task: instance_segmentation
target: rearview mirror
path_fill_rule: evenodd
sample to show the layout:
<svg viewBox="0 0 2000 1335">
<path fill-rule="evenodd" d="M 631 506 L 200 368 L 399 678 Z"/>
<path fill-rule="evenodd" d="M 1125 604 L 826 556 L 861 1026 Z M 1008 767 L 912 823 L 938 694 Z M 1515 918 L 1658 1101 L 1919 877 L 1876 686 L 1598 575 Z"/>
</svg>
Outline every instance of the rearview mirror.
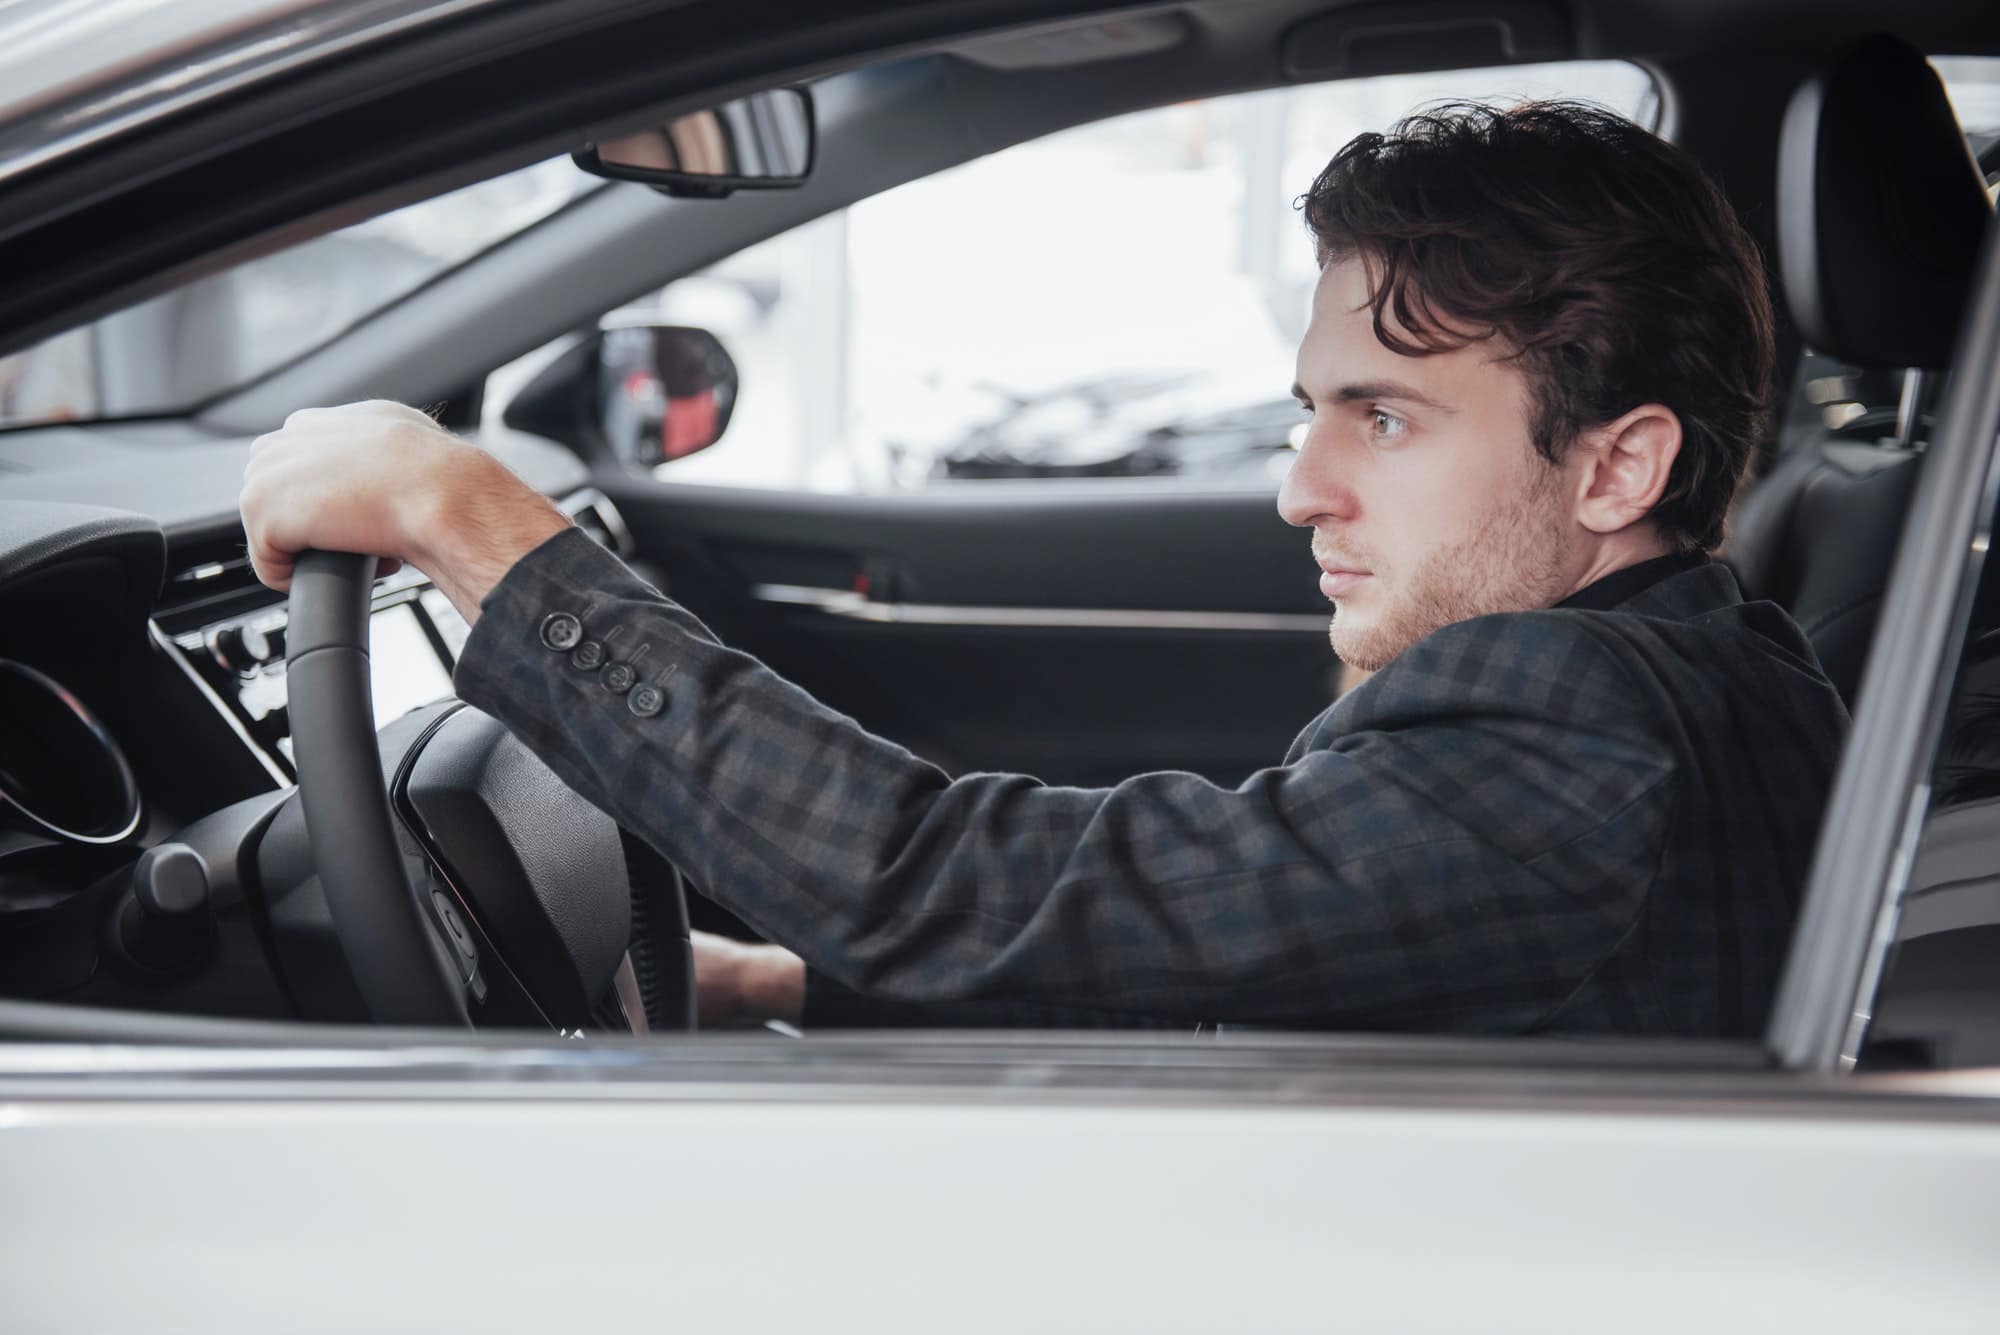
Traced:
<svg viewBox="0 0 2000 1335">
<path fill-rule="evenodd" d="M 813 103 L 806 89 L 786 88 L 758 92 L 715 107 L 680 116 L 666 124 L 589 145 L 571 155 L 579 167 L 599 176 L 648 184 L 673 196 L 722 197 L 738 189 L 796 188 L 810 175 L 817 143 Z"/>
</svg>

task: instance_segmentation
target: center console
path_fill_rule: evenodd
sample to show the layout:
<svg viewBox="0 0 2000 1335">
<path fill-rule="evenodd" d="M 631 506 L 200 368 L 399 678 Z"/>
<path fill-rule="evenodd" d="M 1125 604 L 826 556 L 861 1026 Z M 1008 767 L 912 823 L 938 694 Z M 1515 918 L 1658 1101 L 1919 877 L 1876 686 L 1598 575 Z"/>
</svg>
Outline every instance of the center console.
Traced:
<svg viewBox="0 0 2000 1335">
<path fill-rule="evenodd" d="M 195 562 L 170 574 L 168 593 L 155 620 L 156 640 L 200 685 L 273 776 L 286 784 L 295 780 L 285 672 L 287 605 L 254 581 L 245 556 L 224 554 L 225 559 Z M 376 582 L 369 628 L 374 712 L 377 726 L 452 694 L 451 675 L 470 630 L 450 601 L 417 570 L 406 567 Z M 583 529 L 617 554 L 630 555 L 630 538 L 613 505 L 597 491 L 584 489 L 558 502 Z"/>
</svg>

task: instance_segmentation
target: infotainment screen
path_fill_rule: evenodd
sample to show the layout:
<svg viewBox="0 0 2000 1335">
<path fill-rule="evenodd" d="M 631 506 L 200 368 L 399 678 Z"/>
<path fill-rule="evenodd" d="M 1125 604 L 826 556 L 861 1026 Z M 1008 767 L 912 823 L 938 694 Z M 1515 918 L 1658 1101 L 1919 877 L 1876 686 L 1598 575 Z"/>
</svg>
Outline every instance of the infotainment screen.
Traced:
<svg viewBox="0 0 2000 1335">
<path fill-rule="evenodd" d="M 370 622 L 370 651 L 374 714 L 378 727 L 414 709 L 451 695 L 452 685 L 448 669 L 410 604 L 406 603 L 376 611 Z"/>
</svg>

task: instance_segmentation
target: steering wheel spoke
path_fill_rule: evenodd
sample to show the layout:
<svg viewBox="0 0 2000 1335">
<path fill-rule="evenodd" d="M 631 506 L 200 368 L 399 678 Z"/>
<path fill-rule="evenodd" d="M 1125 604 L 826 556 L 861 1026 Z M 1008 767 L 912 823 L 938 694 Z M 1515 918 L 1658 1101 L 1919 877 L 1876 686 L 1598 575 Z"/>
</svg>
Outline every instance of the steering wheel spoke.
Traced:
<svg viewBox="0 0 2000 1335">
<path fill-rule="evenodd" d="M 312 552 L 300 556 L 292 586 L 287 662 L 289 704 L 304 821 L 329 913 L 368 1011 L 378 1022 L 461 1027 L 480 1019 L 533 1024 L 536 1016 L 563 1032 L 593 1027 L 607 1004 L 623 1013 L 635 1031 L 693 1027 L 692 969 L 684 894 L 673 868 L 576 794 L 495 719 L 454 701 L 386 731 L 403 750 L 387 781 L 373 718 L 367 639 L 375 558 Z M 406 872 L 404 838 L 414 839 L 442 885 L 415 885 Z"/>
</svg>

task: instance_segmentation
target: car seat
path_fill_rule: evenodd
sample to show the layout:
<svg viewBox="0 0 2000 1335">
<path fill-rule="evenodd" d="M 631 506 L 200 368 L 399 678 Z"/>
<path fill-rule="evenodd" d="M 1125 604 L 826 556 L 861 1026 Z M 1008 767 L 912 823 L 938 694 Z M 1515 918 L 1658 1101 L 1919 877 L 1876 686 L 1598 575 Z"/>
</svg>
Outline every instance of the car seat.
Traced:
<svg viewBox="0 0 2000 1335">
<path fill-rule="evenodd" d="M 1806 343 L 1845 362 L 1870 368 L 1945 368 L 1950 361 L 1984 228 L 1993 211 L 1982 178 L 1941 81 L 1921 52 L 1893 36 L 1872 36 L 1848 45 L 1795 93 L 1781 132 L 1777 202 L 1779 264 L 1785 300 Z M 1906 412 L 1892 443 L 1856 441 L 1833 429 L 1794 443 L 1735 509 L 1722 557 L 1734 568 L 1747 595 L 1783 605 L 1804 630 L 1842 698 L 1853 705 L 1922 453 L 1913 412 Z"/>
</svg>

